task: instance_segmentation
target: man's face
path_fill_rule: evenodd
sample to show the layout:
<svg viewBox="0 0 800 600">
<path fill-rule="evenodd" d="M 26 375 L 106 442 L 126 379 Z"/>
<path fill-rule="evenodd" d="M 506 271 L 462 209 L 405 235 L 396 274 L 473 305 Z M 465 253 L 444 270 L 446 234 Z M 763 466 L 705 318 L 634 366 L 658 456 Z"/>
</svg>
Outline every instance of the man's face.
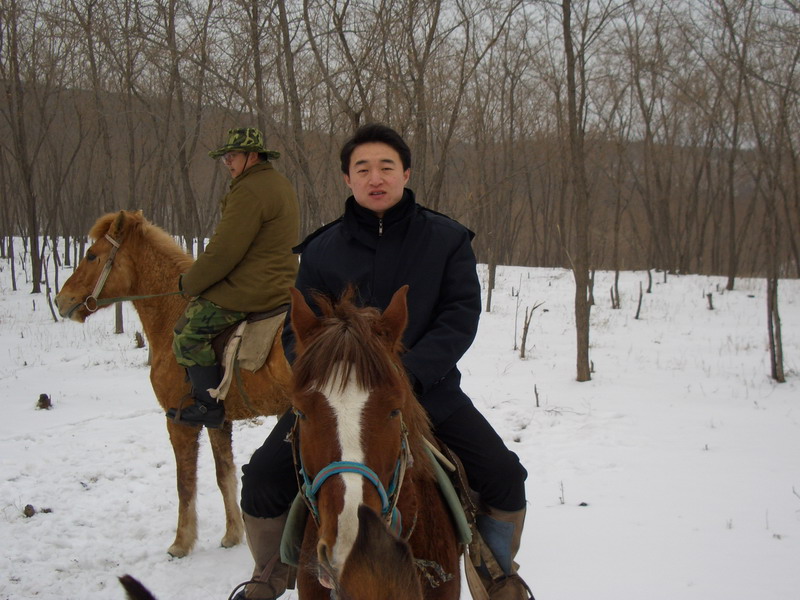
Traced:
<svg viewBox="0 0 800 600">
<path fill-rule="evenodd" d="M 250 155 L 251 154 L 239 151 L 231 151 L 222 156 L 222 160 L 232 179 L 238 177 L 248 166 Z"/>
<path fill-rule="evenodd" d="M 380 142 L 371 142 L 357 146 L 350 157 L 349 172 L 344 175 L 345 182 L 351 190 L 356 201 L 359 205 L 374 212 L 379 218 L 383 217 L 386 211 L 398 203 L 403 197 L 404 188 L 410 177 L 410 169 L 404 169 L 398 152 L 388 145 Z"/>
</svg>

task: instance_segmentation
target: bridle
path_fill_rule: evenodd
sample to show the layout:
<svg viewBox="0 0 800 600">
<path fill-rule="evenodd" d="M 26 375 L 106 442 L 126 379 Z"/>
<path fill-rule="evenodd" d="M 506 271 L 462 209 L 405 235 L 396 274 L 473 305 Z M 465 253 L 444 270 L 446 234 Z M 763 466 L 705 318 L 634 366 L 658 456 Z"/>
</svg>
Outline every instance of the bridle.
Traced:
<svg viewBox="0 0 800 600">
<path fill-rule="evenodd" d="M 120 247 L 121 243 L 113 238 L 109 235 L 105 233 L 104 237 L 112 246 L 112 248 L 91 294 L 85 298 L 85 300 L 74 305 L 67 313 L 66 318 L 70 318 L 71 316 L 79 307 L 84 306 L 88 312 L 92 313 L 96 312 L 99 308 L 121 301 L 130 300 L 134 300 L 181 294 L 181 291 L 161 293 L 157 294 L 134 296 L 128 296 L 98 299 L 103 289 L 111 272 L 116 254 Z"/>
<path fill-rule="evenodd" d="M 115 256 L 120 247 L 120 243 L 106 233 L 104 238 L 113 246 L 104 266 L 101 273 L 91 294 L 85 299 L 83 304 L 89 312 L 96 312 L 101 305 L 98 298 L 110 274 L 112 268 Z M 94 300 L 94 309 L 89 304 L 90 300 Z"/>
<path fill-rule="evenodd" d="M 324 468 L 311 479 L 304 468 L 299 451 L 297 432 L 299 417 L 287 436 L 287 441 L 291 442 L 301 496 L 318 528 L 320 524 L 319 512 L 317 502 L 317 494 L 325 481 L 333 475 L 343 473 L 357 473 L 375 486 L 381 499 L 381 517 L 393 533 L 399 538 L 408 541 L 415 528 L 417 515 L 413 515 L 411 526 L 403 533 L 402 520 L 397 504 L 406 468 L 412 459 L 407 440 L 408 432 L 405 424 L 401 421 L 402 438 L 400 451 L 393 476 L 387 491 L 375 472 L 363 463 L 348 461 L 334 461 Z M 430 587 L 435 588 L 451 579 L 453 575 L 446 572 L 437 561 L 415 558 L 414 563 Z M 320 566 L 330 573 L 330 567 Z"/>
<path fill-rule="evenodd" d="M 334 461 L 319 471 L 312 479 L 304 467 L 299 448 L 297 430 L 299 419 L 297 419 L 292 429 L 287 437 L 292 445 L 300 493 L 318 528 L 320 523 L 317 495 L 323 484 L 333 475 L 344 473 L 354 473 L 360 475 L 375 487 L 381 500 L 381 516 L 393 532 L 400 537 L 402 530 L 402 518 L 397 505 L 406 470 L 411 457 L 407 439 L 408 431 L 401 419 L 401 448 L 392 477 L 387 490 L 376 473 L 365 464 L 353 461 Z"/>
</svg>

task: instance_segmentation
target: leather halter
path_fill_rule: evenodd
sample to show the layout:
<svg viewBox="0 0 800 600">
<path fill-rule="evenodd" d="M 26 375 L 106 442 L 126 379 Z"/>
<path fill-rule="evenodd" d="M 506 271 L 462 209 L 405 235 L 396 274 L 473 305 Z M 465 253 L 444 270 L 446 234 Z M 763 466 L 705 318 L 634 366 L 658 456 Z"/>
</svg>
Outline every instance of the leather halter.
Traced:
<svg viewBox="0 0 800 600">
<path fill-rule="evenodd" d="M 333 475 L 345 473 L 354 473 L 360 475 L 372 484 L 376 489 L 381 500 L 381 516 L 395 534 L 400 536 L 402 529 L 402 518 L 397 506 L 400 491 L 410 456 L 407 438 L 408 431 L 405 425 L 401 420 L 401 450 L 397 460 L 392 479 L 389 484 L 388 490 L 384 487 L 377 474 L 365 464 L 353 461 L 334 461 L 319 471 L 312 480 L 305 469 L 297 444 L 296 428 L 297 420 L 288 437 L 292 443 L 295 462 L 299 464 L 300 490 L 303 498 L 318 528 L 320 523 L 317 495 L 324 482 Z"/>
<path fill-rule="evenodd" d="M 84 306 L 88 312 L 92 313 L 96 312 L 101 305 L 98 300 L 98 298 L 107 280 L 111 270 L 115 256 L 121 244 L 106 233 L 105 238 L 112 246 L 111 251 L 91 294 L 85 298 L 85 300 L 74 305 L 67 313 L 66 318 L 69 318 L 79 307 Z"/>
<path fill-rule="evenodd" d="M 111 270 L 115 256 L 121 244 L 106 233 L 104 238 L 111 243 L 112 249 L 95 286 L 91 294 L 85 300 L 83 304 L 89 312 L 95 312 L 99 309 L 98 298 L 107 280 Z M 89 303 L 90 299 L 94 301 L 94 308 L 90 307 Z"/>
</svg>

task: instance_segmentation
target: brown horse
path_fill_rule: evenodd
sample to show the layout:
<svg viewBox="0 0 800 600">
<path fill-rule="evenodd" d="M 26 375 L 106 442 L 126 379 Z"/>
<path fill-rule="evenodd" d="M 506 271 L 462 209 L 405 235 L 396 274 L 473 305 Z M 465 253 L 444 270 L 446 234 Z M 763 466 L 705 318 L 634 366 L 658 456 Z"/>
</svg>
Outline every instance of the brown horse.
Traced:
<svg viewBox="0 0 800 600">
<path fill-rule="evenodd" d="M 89 233 L 94 242 L 72 275 L 64 284 L 55 301 L 61 315 L 83 323 L 102 303 L 97 299 L 160 295 L 132 300 L 150 345 L 151 370 L 150 378 L 157 400 L 164 410 L 177 407 L 180 399 L 190 391 L 183 368 L 178 365 L 171 349 L 174 324 L 185 308 L 187 301 L 178 295 L 167 295 L 176 292 L 179 274 L 188 271 L 193 259 L 183 251 L 165 231 L 147 221 L 140 213 L 122 211 L 99 218 Z M 208 431 L 215 463 L 217 483 L 222 493 L 226 516 L 226 530 L 221 542 L 224 547 L 236 545 L 242 540 L 243 526 L 238 496 L 237 475 L 232 452 L 232 420 L 282 413 L 289 408 L 288 392 L 291 370 L 284 356 L 279 332 L 275 339 L 265 366 L 255 373 L 242 370 L 242 383 L 249 401 L 247 406 L 237 385 L 232 385 L 225 401 L 226 421 L 222 428 Z M 177 466 L 177 484 L 179 503 L 176 537 L 167 552 L 181 558 L 190 552 L 197 539 L 196 490 L 200 427 L 179 425 L 165 419 Z"/>
<path fill-rule="evenodd" d="M 297 358 L 293 366 L 292 403 L 298 418 L 294 439 L 298 440 L 304 496 L 313 517 L 308 523 L 301 550 L 298 587 L 302 600 L 328 598 L 330 590 L 347 581 L 348 561 L 358 538 L 359 526 L 358 510 L 362 503 L 377 513 L 411 548 L 425 598 L 458 599 L 460 590 L 459 547 L 452 522 L 436 484 L 425 438 L 433 439 L 426 413 L 413 394 L 400 359 L 401 337 L 407 322 L 406 286 L 397 291 L 383 314 L 373 308 L 357 308 L 352 302 L 352 291 L 335 304 L 322 297 L 317 298 L 323 317 L 317 317 L 297 290 L 292 290 L 292 320 L 297 346 Z M 385 578 L 373 577 L 365 583 L 362 576 L 358 582 L 373 592 L 360 597 L 386 598 Z"/>
<path fill-rule="evenodd" d="M 378 598 L 388 598 L 392 600 L 423 600 L 423 594 L 411 551 L 408 543 L 396 537 L 387 529 L 385 524 L 373 510 L 361 504 L 358 511 L 359 530 L 352 550 L 344 566 L 342 574 L 336 585 L 336 600 L 374 600 Z M 118 579 L 126 591 L 129 600 L 157 600 L 141 582 L 130 575 L 124 575 Z"/>
</svg>

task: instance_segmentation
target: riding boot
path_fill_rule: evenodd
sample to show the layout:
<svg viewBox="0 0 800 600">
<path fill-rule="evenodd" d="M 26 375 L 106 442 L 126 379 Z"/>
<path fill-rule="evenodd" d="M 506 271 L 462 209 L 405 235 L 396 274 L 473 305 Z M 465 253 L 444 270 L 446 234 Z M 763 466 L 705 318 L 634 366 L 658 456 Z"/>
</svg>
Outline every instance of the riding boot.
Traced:
<svg viewBox="0 0 800 600">
<path fill-rule="evenodd" d="M 192 396 L 195 403 L 179 409 L 169 409 L 166 417 L 177 423 L 196 426 L 203 425 L 209 428 L 220 428 L 223 424 L 225 417 L 224 404 L 211 397 L 208 390 L 217 388 L 221 381 L 219 365 L 205 366 L 196 365 L 185 368 L 192 386 Z"/>
<path fill-rule="evenodd" d="M 477 515 L 477 527 L 481 537 L 491 556 L 484 555 L 484 562 L 478 571 L 481 580 L 491 600 L 531 600 L 533 596 L 528 586 L 518 574 L 518 565 L 514 560 L 520 545 L 526 510 L 510 512 L 489 508 L 488 513 Z"/>
<path fill-rule="evenodd" d="M 252 580 L 255 582 L 249 584 L 235 596 L 233 600 L 274 600 L 280 597 L 288 587 L 294 587 L 294 581 L 295 569 L 281 562 L 280 557 L 281 539 L 289 511 L 276 518 L 258 518 L 243 512 L 243 517 L 247 542 L 255 564 Z"/>
</svg>

